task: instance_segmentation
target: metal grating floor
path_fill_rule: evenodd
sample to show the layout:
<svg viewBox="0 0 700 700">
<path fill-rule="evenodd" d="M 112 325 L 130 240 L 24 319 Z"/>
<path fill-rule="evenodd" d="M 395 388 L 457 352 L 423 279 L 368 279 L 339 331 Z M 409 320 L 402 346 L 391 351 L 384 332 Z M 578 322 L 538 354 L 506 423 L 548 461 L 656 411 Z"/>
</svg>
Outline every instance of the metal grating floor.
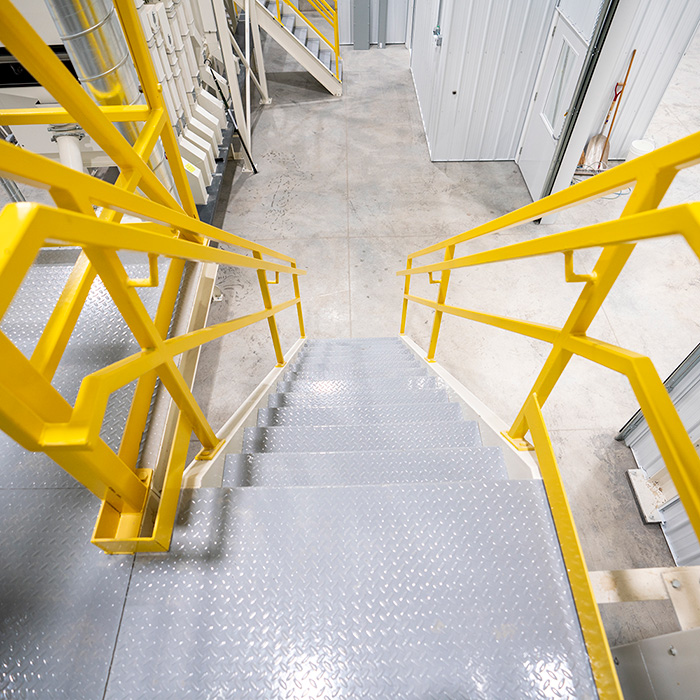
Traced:
<svg viewBox="0 0 700 700">
<path fill-rule="evenodd" d="M 430 485 L 304 489 L 211 489 L 184 493 L 171 553 L 160 556 L 137 555 L 106 696 L 110 700 L 144 698 L 440 698 L 477 700 L 594 698 L 595 694 L 586 657 L 562 563 L 558 555 L 541 485 L 536 482 L 513 482 L 488 485 Z"/>
</svg>

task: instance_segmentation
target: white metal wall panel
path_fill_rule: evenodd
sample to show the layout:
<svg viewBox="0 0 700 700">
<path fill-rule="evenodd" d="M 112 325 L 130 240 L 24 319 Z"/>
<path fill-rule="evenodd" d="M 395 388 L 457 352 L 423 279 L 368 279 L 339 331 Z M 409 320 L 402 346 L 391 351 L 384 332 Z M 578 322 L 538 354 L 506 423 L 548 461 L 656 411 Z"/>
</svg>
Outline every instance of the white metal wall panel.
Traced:
<svg viewBox="0 0 700 700">
<path fill-rule="evenodd" d="M 437 161 L 450 160 L 510 160 L 514 159 L 555 6 L 557 0 L 443 0 L 442 30 L 445 37 L 436 73 L 423 89 L 434 91 L 433 97 L 420 93 L 420 81 L 416 79 L 432 159 Z M 416 23 L 414 33 L 414 62 L 420 60 L 416 47 L 418 35 L 431 34 L 434 22 L 419 22 L 417 10 L 429 0 L 416 0 Z M 431 16 L 430 6 L 426 19 Z M 424 108 L 430 102 L 431 109 Z"/>
<path fill-rule="evenodd" d="M 589 44 L 602 6 L 602 0 L 559 0 L 558 7 L 561 12 L 586 41 Z"/>
<path fill-rule="evenodd" d="M 387 21 L 387 44 L 404 44 L 407 38 L 406 33 L 409 0 L 388 0 Z M 353 44 L 353 0 L 338 0 L 339 26 L 340 43 L 346 45 Z M 375 45 L 378 41 L 378 10 L 379 4 L 378 0 L 370 0 L 370 42 Z"/>
<path fill-rule="evenodd" d="M 618 80 L 623 80 L 629 58 L 634 48 L 638 49 L 611 139 L 610 158 L 625 158 L 633 141 L 643 137 L 670 81 L 700 22 L 700 2 L 696 0 L 640 0 L 639 9 L 629 30 L 617 69 Z M 607 102 L 600 115 L 600 124 L 604 123 Z M 611 99 L 613 86 L 609 88 Z"/>
</svg>

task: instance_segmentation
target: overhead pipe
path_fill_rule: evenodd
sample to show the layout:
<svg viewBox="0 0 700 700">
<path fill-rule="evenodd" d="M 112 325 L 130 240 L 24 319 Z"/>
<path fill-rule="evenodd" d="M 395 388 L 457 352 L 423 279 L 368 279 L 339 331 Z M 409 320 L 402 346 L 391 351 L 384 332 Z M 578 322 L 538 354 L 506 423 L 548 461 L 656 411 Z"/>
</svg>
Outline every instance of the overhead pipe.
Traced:
<svg viewBox="0 0 700 700">
<path fill-rule="evenodd" d="M 145 99 L 140 90 L 138 75 L 127 46 L 126 40 L 113 3 L 109 0 L 45 0 L 47 6 L 81 83 L 98 105 L 132 105 L 145 104 Z M 150 167 L 171 192 L 177 197 L 177 193 L 162 144 L 158 141 L 149 160 Z M 115 125 L 133 146 L 140 133 L 136 123 L 124 122 Z"/>
</svg>

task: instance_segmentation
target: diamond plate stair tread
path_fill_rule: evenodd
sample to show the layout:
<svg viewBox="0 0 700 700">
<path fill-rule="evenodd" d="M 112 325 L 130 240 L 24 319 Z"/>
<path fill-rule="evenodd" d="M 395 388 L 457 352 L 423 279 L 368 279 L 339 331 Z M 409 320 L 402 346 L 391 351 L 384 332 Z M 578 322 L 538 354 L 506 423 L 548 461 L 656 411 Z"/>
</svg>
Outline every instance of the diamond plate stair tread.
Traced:
<svg viewBox="0 0 700 700">
<path fill-rule="evenodd" d="M 0 697 L 60 700 L 92 700 L 103 696 L 131 571 L 133 557 L 109 557 L 89 543 L 100 503 L 84 489 L 19 489 L 0 491 L 0 530 L 3 534 L 0 547 Z"/>
<path fill-rule="evenodd" d="M 354 426 L 283 426 L 263 428 L 245 428 L 242 452 L 334 452 L 376 450 L 410 450 L 446 447 L 465 447 L 482 444 L 476 422 L 447 423 L 435 422 L 430 423 L 366 425 Z"/>
<path fill-rule="evenodd" d="M 285 27 L 289 32 L 293 33 L 295 27 L 296 19 L 294 15 L 290 13 L 291 14 L 286 14 L 282 16 L 282 22 Z"/>
<path fill-rule="evenodd" d="M 281 453 L 227 454 L 223 482 L 224 487 L 287 487 L 310 486 L 341 486 L 396 483 L 426 483 L 483 480 L 504 480 L 508 478 L 502 451 L 496 447 L 465 447 L 457 449 L 448 449 L 394 452 L 390 451 L 297 454 Z"/>
<path fill-rule="evenodd" d="M 541 483 L 528 481 L 491 484 L 406 485 L 305 489 L 202 489 L 184 493 L 170 554 L 137 556 L 106 694 L 109 700 L 144 698 L 343 698 L 390 699 L 443 698 L 453 700 L 592 699 L 596 694 Z"/>
<path fill-rule="evenodd" d="M 302 44 L 305 44 L 308 32 L 308 28 L 304 26 L 295 27 L 293 34 Z"/>
<path fill-rule="evenodd" d="M 427 369 L 420 366 L 394 367 L 390 365 L 381 367 L 364 367 L 342 368 L 335 367 L 323 368 L 314 368 L 294 370 L 289 370 L 285 373 L 283 381 L 303 380 L 323 381 L 332 380 L 356 380 L 390 378 L 413 377 L 429 376 Z"/>
<path fill-rule="evenodd" d="M 334 368 L 384 368 L 388 366 L 409 367 L 418 367 L 423 366 L 417 359 L 409 357 L 395 356 L 390 357 L 380 356 L 373 358 L 356 358 L 353 354 L 345 358 L 308 358 L 302 357 L 289 364 L 290 369 L 315 369 Z"/>
<path fill-rule="evenodd" d="M 333 59 L 332 57 L 333 55 L 331 51 L 327 50 L 321 50 L 319 55 L 319 59 L 323 64 L 329 71 L 333 71 L 332 66 Z"/>
<path fill-rule="evenodd" d="M 94 282 L 55 376 L 53 385 L 69 402 L 74 402 L 82 379 L 89 374 L 138 351 L 138 345 L 99 279 Z M 30 270 L 23 284 L 2 320 L 1 329 L 25 355 L 30 356 L 76 261 L 62 250 L 43 252 Z M 31 453 L 0 433 L 0 488 L 74 488 L 80 486 L 70 475 L 41 453 Z M 118 449 L 133 393 L 133 386 L 127 386 L 114 393 L 108 403 L 106 415 L 100 434 L 110 447 Z M 160 288 L 141 288 L 138 293 L 151 316 L 155 313 L 160 292 Z M 131 278 L 142 278 L 148 275 L 148 264 L 126 262 L 125 268 Z M 161 279 L 165 279 L 166 263 L 159 266 Z"/>
<path fill-rule="evenodd" d="M 378 404 L 405 403 L 445 403 L 450 402 L 447 393 L 444 389 L 425 389 L 395 390 L 391 391 L 370 389 L 362 391 L 338 393 L 321 397 L 301 392 L 271 394 L 268 399 L 268 407 L 293 406 L 340 405 L 364 406 L 370 403 Z"/>
<path fill-rule="evenodd" d="M 278 392 L 288 392 L 312 394 L 321 398 L 338 394 L 351 393 L 355 391 L 402 391 L 414 389 L 435 389 L 443 386 L 442 380 L 433 376 L 425 377 L 391 378 L 382 379 L 381 377 L 365 379 L 343 380 L 297 380 L 280 382 L 277 387 Z"/>
<path fill-rule="evenodd" d="M 320 40 L 311 36 L 306 42 L 305 46 L 310 53 L 316 58 L 318 58 L 320 47 Z"/>
<path fill-rule="evenodd" d="M 447 404 L 393 404 L 386 406 L 373 405 L 365 406 L 337 406 L 264 408 L 259 409 L 257 423 L 258 427 L 289 425 L 358 425 L 378 423 L 386 423 L 439 421 L 454 422 L 463 420 L 460 405 L 453 403 Z"/>
</svg>

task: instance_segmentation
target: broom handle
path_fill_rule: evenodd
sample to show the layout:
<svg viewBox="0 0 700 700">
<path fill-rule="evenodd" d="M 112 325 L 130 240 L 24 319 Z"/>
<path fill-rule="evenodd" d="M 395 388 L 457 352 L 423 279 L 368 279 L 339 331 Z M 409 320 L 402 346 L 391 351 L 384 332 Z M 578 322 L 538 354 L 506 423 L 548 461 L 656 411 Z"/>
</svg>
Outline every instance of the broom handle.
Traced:
<svg viewBox="0 0 700 700">
<path fill-rule="evenodd" d="M 636 53 L 636 48 L 632 53 L 628 66 L 624 81 L 618 97 L 617 103 L 606 139 L 606 147 L 608 143 L 612 132 L 612 131 L 618 111 L 620 104 L 622 100 L 623 94 L 630 72 L 633 61 Z"/>
</svg>

